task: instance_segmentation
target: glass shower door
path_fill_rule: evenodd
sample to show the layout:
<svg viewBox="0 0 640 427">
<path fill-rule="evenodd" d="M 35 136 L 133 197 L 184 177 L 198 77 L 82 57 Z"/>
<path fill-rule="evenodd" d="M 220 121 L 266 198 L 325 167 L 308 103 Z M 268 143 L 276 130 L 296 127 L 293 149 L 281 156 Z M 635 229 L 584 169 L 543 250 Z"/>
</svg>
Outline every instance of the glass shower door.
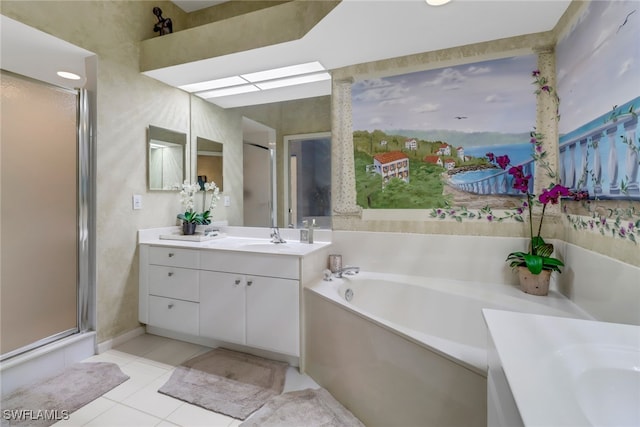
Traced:
<svg viewBox="0 0 640 427">
<path fill-rule="evenodd" d="M 3 71 L 1 75 L 1 182 L 0 237 L 1 242 L 0 307 L 0 354 L 2 359 L 78 331 L 78 124 L 78 93 L 52 86 Z"/>
</svg>

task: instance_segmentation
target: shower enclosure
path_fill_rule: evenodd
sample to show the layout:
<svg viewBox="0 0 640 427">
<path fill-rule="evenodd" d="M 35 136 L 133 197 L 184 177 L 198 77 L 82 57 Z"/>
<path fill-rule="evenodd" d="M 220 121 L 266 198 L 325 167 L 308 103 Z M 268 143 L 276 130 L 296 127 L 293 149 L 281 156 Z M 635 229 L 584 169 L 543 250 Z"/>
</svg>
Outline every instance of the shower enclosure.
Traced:
<svg viewBox="0 0 640 427">
<path fill-rule="evenodd" d="M 89 172 L 90 168 L 88 106 L 87 91 L 74 91 L 54 86 L 2 70 L 0 75 L 2 111 L 1 124 L 1 169 L 0 258 L 1 262 L 0 287 L 0 360 L 4 361 L 18 355 L 90 328 L 90 312 L 89 305 L 91 290 L 89 286 L 92 264 L 91 248 L 89 236 L 90 206 L 89 200 L 92 183 Z"/>
</svg>

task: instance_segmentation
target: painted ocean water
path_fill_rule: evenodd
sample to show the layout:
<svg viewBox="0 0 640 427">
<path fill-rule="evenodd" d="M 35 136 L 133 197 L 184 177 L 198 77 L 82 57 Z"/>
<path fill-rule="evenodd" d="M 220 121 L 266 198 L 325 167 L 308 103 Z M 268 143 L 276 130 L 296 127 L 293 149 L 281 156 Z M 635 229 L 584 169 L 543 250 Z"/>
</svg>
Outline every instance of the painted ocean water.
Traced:
<svg viewBox="0 0 640 427">
<path fill-rule="evenodd" d="M 486 153 L 492 153 L 497 156 L 500 155 L 508 155 L 512 165 L 518 165 L 531 159 L 533 145 L 528 141 L 525 142 L 509 144 L 472 147 L 469 148 L 465 147 L 465 155 L 476 157 L 486 157 Z M 451 177 L 451 181 L 455 183 L 464 183 L 473 182 L 502 172 L 502 169 L 485 169 L 481 170 L 465 172 L 456 174 Z"/>
</svg>

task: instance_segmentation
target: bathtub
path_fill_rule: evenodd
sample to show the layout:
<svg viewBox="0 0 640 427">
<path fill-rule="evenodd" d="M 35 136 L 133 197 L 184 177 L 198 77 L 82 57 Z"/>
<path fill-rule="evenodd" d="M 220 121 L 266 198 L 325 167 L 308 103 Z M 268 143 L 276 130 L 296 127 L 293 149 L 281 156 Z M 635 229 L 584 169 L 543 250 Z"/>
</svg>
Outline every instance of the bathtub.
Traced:
<svg viewBox="0 0 640 427">
<path fill-rule="evenodd" d="M 317 382 L 331 392 L 368 426 L 400 425 L 407 426 L 446 425 L 485 426 L 486 420 L 487 331 L 482 314 L 483 308 L 524 312 L 566 317 L 589 318 L 585 313 L 559 293 L 552 291 L 545 297 L 533 296 L 522 292 L 515 286 L 435 278 L 366 272 L 318 282 L 305 289 L 305 368 Z M 391 388 L 384 398 L 376 397 L 375 388 Z"/>
</svg>

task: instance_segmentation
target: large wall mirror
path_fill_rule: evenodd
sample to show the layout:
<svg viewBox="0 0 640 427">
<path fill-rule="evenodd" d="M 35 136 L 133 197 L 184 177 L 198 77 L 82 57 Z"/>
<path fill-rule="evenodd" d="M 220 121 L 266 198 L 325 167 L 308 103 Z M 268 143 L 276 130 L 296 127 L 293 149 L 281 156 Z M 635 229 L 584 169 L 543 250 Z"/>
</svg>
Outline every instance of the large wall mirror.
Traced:
<svg viewBox="0 0 640 427">
<path fill-rule="evenodd" d="M 180 187 L 185 178 L 185 162 L 186 134 L 150 125 L 148 131 L 148 185 L 150 190 L 174 190 Z"/>
<path fill-rule="evenodd" d="M 223 182 L 223 144 L 200 137 L 197 137 L 196 141 L 197 145 L 197 180 L 202 189 L 205 182 L 215 182 L 220 191 L 224 191 Z"/>
</svg>

